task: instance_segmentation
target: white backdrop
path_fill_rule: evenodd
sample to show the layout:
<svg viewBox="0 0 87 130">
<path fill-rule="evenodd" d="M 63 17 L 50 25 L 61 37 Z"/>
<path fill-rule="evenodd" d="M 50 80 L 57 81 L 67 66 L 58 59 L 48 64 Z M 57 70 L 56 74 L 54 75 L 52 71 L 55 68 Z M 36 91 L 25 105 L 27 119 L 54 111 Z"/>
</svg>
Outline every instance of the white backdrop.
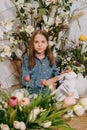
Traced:
<svg viewBox="0 0 87 130">
<path fill-rule="evenodd" d="M 11 18 L 14 18 L 15 16 L 15 8 L 11 1 L 9 0 L 0 0 L 0 21 L 3 20 L 7 20 Z"/>
<path fill-rule="evenodd" d="M 73 17 L 70 23 L 69 37 L 70 41 L 71 39 L 75 41 L 77 42 L 75 43 L 78 43 L 78 39 L 81 34 L 85 34 L 83 35 L 87 36 L 87 0 L 75 0 L 77 1 L 74 0 L 74 3 L 73 4 L 71 13 L 73 13 L 74 10 L 74 12 Z"/>
<path fill-rule="evenodd" d="M 70 23 L 69 38 L 69 40 L 73 40 L 77 42 L 75 43 L 78 43 L 78 39 L 79 35 L 84 34 L 86 37 L 87 35 L 87 0 L 73 0 L 73 2 L 74 2 L 72 7 L 71 14 L 72 14 L 74 10 L 74 13 L 73 18 Z M 3 87 L 7 87 L 6 88 L 19 83 L 19 81 L 17 77 L 18 74 L 17 71 L 11 62 L 10 61 L 6 62 L 8 61 L 4 62 L 1 62 L 0 65 L 0 83 Z M 10 0 L 0 0 L 0 21 L 3 21 L 15 18 L 16 14 L 15 11 L 16 11 L 14 6 Z M 81 17 L 77 18 L 77 16 L 78 15 Z"/>
</svg>

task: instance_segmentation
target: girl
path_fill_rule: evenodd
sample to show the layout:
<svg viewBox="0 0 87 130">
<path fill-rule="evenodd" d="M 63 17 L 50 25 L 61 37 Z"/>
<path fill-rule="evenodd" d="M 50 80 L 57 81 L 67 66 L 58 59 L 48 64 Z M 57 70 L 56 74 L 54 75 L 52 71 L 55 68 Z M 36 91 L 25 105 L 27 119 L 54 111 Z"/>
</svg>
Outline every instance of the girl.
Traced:
<svg viewBox="0 0 87 130">
<path fill-rule="evenodd" d="M 57 69 L 56 65 L 54 61 L 53 55 L 50 48 L 48 41 L 49 41 L 48 36 L 46 32 L 41 30 L 36 30 L 33 34 L 30 40 L 29 47 L 29 55 L 25 57 L 22 65 L 22 85 L 25 86 L 26 86 L 26 81 L 25 83 L 24 77 L 28 75 L 30 78 L 30 79 L 28 83 L 28 87 L 29 91 L 32 95 L 32 93 L 38 94 L 39 91 L 42 90 L 42 94 L 44 94 L 46 90 L 46 86 L 53 86 L 57 85 L 58 78 L 57 74 L 58 76 L 59 73 Z M 43 83 L 43 87 L 42 85 Z"/>
</svg>

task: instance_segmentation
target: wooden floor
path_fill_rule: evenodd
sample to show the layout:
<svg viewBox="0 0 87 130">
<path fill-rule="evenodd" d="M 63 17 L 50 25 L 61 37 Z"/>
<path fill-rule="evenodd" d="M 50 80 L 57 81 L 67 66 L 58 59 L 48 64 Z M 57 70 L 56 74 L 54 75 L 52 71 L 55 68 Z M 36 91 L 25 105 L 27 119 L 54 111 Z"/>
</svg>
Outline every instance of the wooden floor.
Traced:
<svg viewBox="0 0 87 130">
<path fill-rule="evenodd" d="M 68 122 L 71 127 L 71 128 L 75 128 L 77 130 L 87 130 L 87 111 L 83 116 L 77 117 L 79 116 L 76 116 L 70 119 Z"/>
</svg>

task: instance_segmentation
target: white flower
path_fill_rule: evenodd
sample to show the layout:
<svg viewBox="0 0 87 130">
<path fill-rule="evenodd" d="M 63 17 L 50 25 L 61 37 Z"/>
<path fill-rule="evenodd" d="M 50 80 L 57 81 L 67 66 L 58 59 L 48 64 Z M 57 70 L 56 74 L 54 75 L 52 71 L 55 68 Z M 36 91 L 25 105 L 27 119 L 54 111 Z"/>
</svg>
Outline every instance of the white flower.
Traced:
<svg viewBox="0 0 87 130">
<path fill-rule="evenodd" d="M 49 41 L 49 45 L 52 47 L 54 44 L 55 46 L 55 42 L 53 41 Z"/>
<path fill-rule="evenodd" d="M 10 57 L 11 55 L 11 48 L 9 46 L 5 45 L 2 49 L 3 53 L 2 51 L 1 56 L 2 57 L 4 58 L 6 56 Z"/>
<path fill-rule="evenodd" d="M 26 130 L 26 126 L 24 122 L 21 121 L 20 124 L 20 130 Z"/>
<path fill-rule="evenodd" d="M 31 36 L 31 34 L 34 30 L 34 27 L 30 25 L 28 25 L 25 30 L 26 30 L 26 32 L 30 34 Z"/>
<path fill-rule="evenodd" d="M 80 104 L 84 106 L 85 105 L 87 105 L 87 98 L 83 98 L 81 99 L 80 100 Z"/>
<path fill-rule="evenodd" d="M 17 57 L 21 58 L 22 54 L 23 54 L 21 50 L 20 49 L 16 49 L 15 53 L 17 56 Z"/>
<path fill-rule="evenodd" d="M 85 110 L 87 110 L 87 98 L 81 98 L 83 99 L 79 99 L 81 100 L 79 101 L 81 105 L 82 105 Z"/>
<path fill-rule="evenodd" d="M 6 124 L 1 124 L 1 130 L 10 130 L 9 126 Z"/>
<path fill-rule="evenodd" d="M 14 44 L 18 44 L 19 40 L 19 38 L 17 39 L 13 38 L 15 37 L 10 37 L 10 43 Z"/>
<path fill-rule="evenodd" d="M 20 129 L 20 122 L 18 121 L 14 121 L 13 124 L 16 129 Z"/>
<path fill-rule="evenodd" d="M 5 28 L 5 32 L 7 32 L 11 30 L 12 30 L 13 22 L 9 20 L 8 21 L 2 22 L 1 23 L 4 28 Z"/>
<path fill-rule="evenodd" d="M 54 48 L 53 53 L 54 57 L 56 58 L 57 57 L 57 53 L 55 49 Z"/>
<path fill-rule="evenodd" d="M 39 107 L 36 107 L 35 109 L 31 111 L 29 118 L 29 121 L 33 122 L 33 120 L 34 122 L 37 116 L 40 112 L 40 111 Z"/>
<path fill-rule="evenodd" d="M 3 30 L 0 29 L 0 38 L 3 39 Z"/>
<path fill-rule="evenodd" d="M 85 111 L 83 107 L 80 105 L 78 104 L 74 106 L 73 109 L 76 115 L 81 116 L 83 115 Z"/>
<path fill-rule="evenodd" d="M 26 6 L 26 11 L 31 12 L 29 11 L 34 10 L 35 6 L 34 8 L 34 4 L 30 3 L 27 3 Z"/>
<path fill-rule="evenodd" d="M 57 16 L 55 20 L 56 25 L 57 27 L 60 22 L 61 24 L 61 17 Z"/>
<path fill-rule="evenodd" d="M 48 25 L 49 26 L 53 25 L 54 23 L 54 18 L 50 17 L 49 18 L 45 15 L 43 15 L 43 17 L 44 23 Z"/>
<path fill-rule="evenodd" d="M 47 128 L 51 126 L 52 122 L 50 121 L 48 121 L 44 123 L 43 126 L 45 128 Z"/>
<path fill-rule="evenodd" d="M 68 56 L 67 61 L 70 61 L 71 58 L 69 57 Z"/>
<path fill-rule="evenodd" d="M 48 7 L 51 3 L 56 4 L 57 0 L 45 0 L 46 7 L 47 5 Z"/>
<path fill-rule="evenodd" d="M 25 28 L 24 30 L 24 27 L 20 27 L 19 32 L 24 32 Z"/>
<path fill-rule="evenodd" d="M 50 5 L 52 2 L 52 0 L 45 0 L 45 2 L 46 6 Z"/>
<path fill-rule="evenodd" d="M 83 53 L 87 52 L 87 41 L 83 42 L 81 53 Z"/>
<path fill-rule="evenodd" d="M 49 31 L 49 27 L 47 26 L 43 26 L 43 28 L 47 33 Z"/>
<path fill-rule="evenodd" d="M 4 108 L 7 108 L 8 107 L 8 103 L 6 101 L 4 104 Z"/>
</svg>

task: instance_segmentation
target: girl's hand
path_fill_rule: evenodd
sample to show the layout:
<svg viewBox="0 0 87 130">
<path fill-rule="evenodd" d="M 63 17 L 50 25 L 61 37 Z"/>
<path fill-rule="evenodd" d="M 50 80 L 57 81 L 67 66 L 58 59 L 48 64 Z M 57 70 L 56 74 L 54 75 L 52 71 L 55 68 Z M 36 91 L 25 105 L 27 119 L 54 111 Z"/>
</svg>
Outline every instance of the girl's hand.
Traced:
<svg viewBox="0 0 87 130">
<path fill-rule="evenodd" d="M 49 86 L 47 87 L 52 86 L 56 86 L 57 84 L 57 82 L 59 78 L 59 76 L 56 76 L 47 80 L 46 81 L 46 86 Z"/>
</svg>

